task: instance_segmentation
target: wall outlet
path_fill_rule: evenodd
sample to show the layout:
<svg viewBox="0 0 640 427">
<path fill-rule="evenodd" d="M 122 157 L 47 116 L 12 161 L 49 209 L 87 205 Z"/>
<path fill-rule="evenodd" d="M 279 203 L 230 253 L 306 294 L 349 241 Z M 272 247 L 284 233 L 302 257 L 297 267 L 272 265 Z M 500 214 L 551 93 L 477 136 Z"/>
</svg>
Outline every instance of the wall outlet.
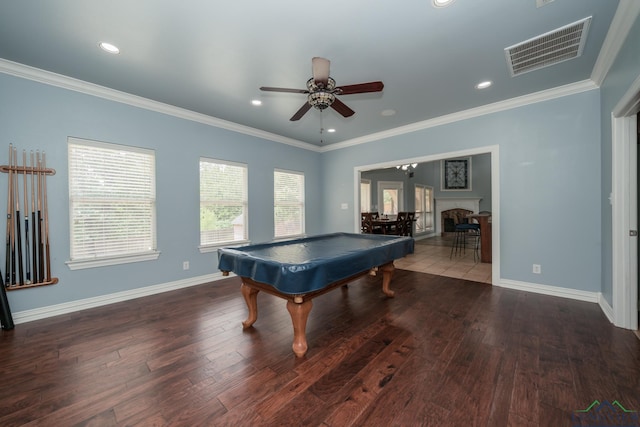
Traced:
<svg viewBox="0 0 640 427">
<path fill-rule="evenodd" d="M 183 264 L 183 270 L 189 270 L 189 261 L 184 261 Z"/>
<path fill-rule="evenodd" d="M 533 270 L 532 270 L 534 274 L 541 274 L 541 265 L 537 264 L 533 264 Z"/>
</svg>

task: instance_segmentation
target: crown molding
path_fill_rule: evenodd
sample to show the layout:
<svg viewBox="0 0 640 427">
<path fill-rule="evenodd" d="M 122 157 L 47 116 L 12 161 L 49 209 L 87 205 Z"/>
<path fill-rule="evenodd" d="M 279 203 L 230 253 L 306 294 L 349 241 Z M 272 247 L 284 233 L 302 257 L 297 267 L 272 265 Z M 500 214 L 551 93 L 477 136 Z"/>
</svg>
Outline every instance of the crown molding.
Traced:
<svg viewBox="0 0 640 427">
<path fill-rule="evenodd" d="M 621 0 L 619 4 L 602 47 L 591 74 L 591 79 L 597 86 L 601 86 L 625 41 L 633 25 L 640 14 L 640 1 L 634 0 Z"/>
<path fill-rule="evenodd" d="M 94 96 L 116 102 L 207 125 L 232 131 L 239 133 L 312 151 L 320 151 L 319 147 L 297 140 L 217 118 L 170 105 L 87 82 L 59 74 L 43 70 L 3 59 L 0 59 L 0 72 L 6 74 L 49 85 Z"/>
<path fill-rule="evenodd" d="M 583 81 L 574 83 L 494 103 L 415 123 L 376 133 L 330 145 L 321 149 L 322 152 L 332 151 L 397 136 L 451 123 L 511 109 L 588 91 L 599 88 L 592 80 L 585 80 Z"/>
<path fill-rule="evenodd" d="M 191 121 L 263 139 L 288 145 L 307 150 L 321 153 L 345 148 L 418 131 L 476 117 L 579 93 L 599 88 L 592 80 L 586 80 L 514 98 L 411 124 L 322 147 L 217 118 L 112 89 L 10 61 L 0 59 L 0 72 L 22 78 L 86 94 Z"/>
</svg>

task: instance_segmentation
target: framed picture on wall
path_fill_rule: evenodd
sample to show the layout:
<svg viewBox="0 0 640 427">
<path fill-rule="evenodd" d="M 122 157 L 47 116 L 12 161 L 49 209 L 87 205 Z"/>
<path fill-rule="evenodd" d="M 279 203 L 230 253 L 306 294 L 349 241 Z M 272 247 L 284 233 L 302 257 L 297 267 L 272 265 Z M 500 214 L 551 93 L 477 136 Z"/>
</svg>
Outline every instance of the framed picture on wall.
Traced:
<svg viewBox="0 0 640 427">
<path fill-rule="evenodd" d="M 442 175 L 441 184 L 442 182 L 441 191 L 467 191 L 471 190 L 471 157 L 452 159 L 441 160 L 441 167 Z"/>
</svg>

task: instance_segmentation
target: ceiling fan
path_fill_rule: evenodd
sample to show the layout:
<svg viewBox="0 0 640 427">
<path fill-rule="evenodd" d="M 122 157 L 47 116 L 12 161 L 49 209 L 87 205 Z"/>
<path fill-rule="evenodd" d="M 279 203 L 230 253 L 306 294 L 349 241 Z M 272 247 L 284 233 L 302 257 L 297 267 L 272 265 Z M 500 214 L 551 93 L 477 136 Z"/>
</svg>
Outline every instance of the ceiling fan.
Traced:
<svg viewBox="0 0 640 427">
<path fill-rule="evenodd" d="M 260 87 L 260 90 L 265 91 L 296 93 L 308 94 L 307 101 L 290 119 L 292 121 L 297 121 L 312 107 L 321 110 L 331 107 L 344 117 L 349 117 L 356 113 L 336 97 L 336 95 L 344 95 L 382 91 L 384 86 L 381 81 L 377 81 L 336 87 L 336 83 L 334 79 L 329 76 L 330 60 L 319 57 L 314 57 L 312 60 L 312 67 L 313 77 L 306 82 L 307 89 L 297 89 L 266 87 Z"/>
</svg>

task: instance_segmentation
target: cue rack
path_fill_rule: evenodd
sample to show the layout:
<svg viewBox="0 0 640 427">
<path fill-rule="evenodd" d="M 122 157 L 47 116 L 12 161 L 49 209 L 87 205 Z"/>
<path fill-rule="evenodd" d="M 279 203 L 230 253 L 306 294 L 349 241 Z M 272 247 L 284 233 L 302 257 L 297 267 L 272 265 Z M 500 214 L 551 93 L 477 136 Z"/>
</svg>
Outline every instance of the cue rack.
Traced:
<svg viewBox="0 0 640 427">
<path fill-rule="evenodd" d="M 10 144 L 9 149 L 9 164 L 0 166 L 0 172 L 8 173 L 7 200 L 6 246 L 6 258 L 3 272 L 5 289 L 14 290 L 32 287 L 56 284 L 59 280 L 51 275 L 48 208 L 47 203 L 47 189 L 46 176 L 55 174 L 55 170 L 46 167 L 46 156 L 44 151 L 29 151 L 23 150 L 20 154 L 17 149 Z"/>
</svg>

